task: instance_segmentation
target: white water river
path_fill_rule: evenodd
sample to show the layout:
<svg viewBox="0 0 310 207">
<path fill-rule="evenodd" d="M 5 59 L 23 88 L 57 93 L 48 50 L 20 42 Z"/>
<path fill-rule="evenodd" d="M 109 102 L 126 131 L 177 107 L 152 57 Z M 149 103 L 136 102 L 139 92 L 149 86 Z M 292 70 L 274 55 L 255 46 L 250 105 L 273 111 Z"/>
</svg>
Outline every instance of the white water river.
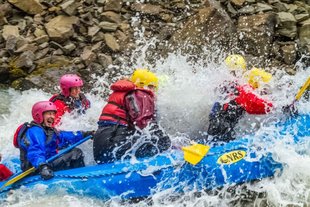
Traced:
<svg viewBox="0 0 310 207">
<path fill-rule="evenodd" d="M 151 205 L 149 199 L 138 203 L 132 203 L 114 198 L 108 201 L 102 201 L 95 199 L 63 194 L 55 195 L 46 195 L 39 189 L 35 192 L 30 192 L 22 189 L 17 191 L 3 202 L 0 202 L 0 206 L 46 206 L 70 206 L 74 207 L 83 206 L 167 206 L 234 206 L 310 206 L 310 144 L 298 145 L 288 145 L 284 141 L 280 141 L 269 150 L 274 154 L 275 159 L 285 164 L 284 172 L 281 176 L 251 184 L 245 184 L 237 188 L 234 196 L 225 188 L 214 193 L 203 193 L 198 197 L 194 191 L 181 196 L 172 196 L 169 190 L 153 195 Z M 162 127 L 168 131 L 175 145 L 187 144 L 188 139 L 197 137 L 207 129 L 209 111 L 216 98 L 214 91 L 215 87 L 223 81 L 232 78 L 224 67 L 211 62 L 208 67 L 204 66 L 202 61 L 193 65 L 187 62 L 184 56 L 171 54 L 168 58 L 157 62 L 156 67 L 152 69 L 160 75 L 168 75 L 168 80 L 163 82 L 158 92 L 158 109 Z M 0 93 L 0 152 L 5 160 L 18 156 L 18 151 L 12 144 L 13 133 L 20 124 L 26 121 L 31 121 L 31 107 L 36 101 L 47 100 L 52 95 L 39 90 L 30 90 L 21 93 L 12 89 L 2 89 Z M 249 116 L 242 123 L 239 130 L 244 131 L 249 128 L 255 128 L 256 133 L 263 133 L 271 129 L 260 124 L 266 119 L 271 117 L 280 118 L 279 108 L 292 102 L 294 95 L 310 74 L 310 69 L 300 71 L 294 76 L 289 76 L 280 71 L 275 74 L 271 83 L 268 98 L 273 101 L 276 109 L 270 115 L 258 117 Z M 92 107 L 83 117 L 64 116 L 62 129 L 73 130 L 81 129 L 86 130 L 96 129 L 96 123 L 105 102 L 100 95 L 106 89 L 102 84 L 109 81 L 104 77 L 94 77 L 96 83 L 93 90 L 86 93 L 92 103 Z M 85 154 L 87 164 L 93 164 L 92 153 L 92 143 L 88 142 L 82 145 Z M 297 105 L 300 113 L 310 113 L 310 104 L 303 99 Z M 144 65 L 140 58 L 135 66 L 140 67 Z M 252 193 L 244 189 L 246 188 L 257 193 Z M 94 92 L 100 93 L 94 96 Z M 303 154 L 297 153 L 303 150 Z"/>
</svg>

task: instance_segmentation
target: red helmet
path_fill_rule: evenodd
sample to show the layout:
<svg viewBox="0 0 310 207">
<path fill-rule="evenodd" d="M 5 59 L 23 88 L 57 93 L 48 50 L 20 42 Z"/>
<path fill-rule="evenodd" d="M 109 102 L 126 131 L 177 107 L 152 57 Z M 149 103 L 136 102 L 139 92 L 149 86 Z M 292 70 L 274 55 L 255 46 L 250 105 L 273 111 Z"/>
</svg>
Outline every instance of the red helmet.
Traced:
<svg viewBox="0 0 310 207">
<path fill-rule="evenodd" d="M 67 75 L 63 75 L 60 79 L 61 94 L 65 96 L 66 97 L 68 97 L 70 94 L 70 88 L 75 87 L 79 87 L 83 86 L 83 82 L 81 78 L 78 75 L 74 74 L 65 74 Z"/>
<path fill-rule="evenodd" d="M 35 103 L 32 108 L 32 113 L 33 121 L 39 124 L 41 124 L 43 121 L 43 113 L 47 111 L 57 111 L 57 109 L 54 103 L 49 101 L 42 101 Z"/>
</svg>

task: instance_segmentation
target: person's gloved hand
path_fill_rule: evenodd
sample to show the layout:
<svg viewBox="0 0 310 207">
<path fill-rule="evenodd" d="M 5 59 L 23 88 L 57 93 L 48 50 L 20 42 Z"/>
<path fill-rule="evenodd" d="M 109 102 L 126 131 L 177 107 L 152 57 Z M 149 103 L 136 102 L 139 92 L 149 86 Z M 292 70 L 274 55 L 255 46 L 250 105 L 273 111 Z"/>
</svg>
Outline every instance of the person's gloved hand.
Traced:
<svg viewBox="0 0 310 207">
<path fill-rule="evenodd" d="M 52 169 L 46 164 L 43 164 L 39 166 L 39 174 L 40 174 L 42 179 L 46 180 L 51 179 L 54 175 L 54 173 Z"/>
</svg>

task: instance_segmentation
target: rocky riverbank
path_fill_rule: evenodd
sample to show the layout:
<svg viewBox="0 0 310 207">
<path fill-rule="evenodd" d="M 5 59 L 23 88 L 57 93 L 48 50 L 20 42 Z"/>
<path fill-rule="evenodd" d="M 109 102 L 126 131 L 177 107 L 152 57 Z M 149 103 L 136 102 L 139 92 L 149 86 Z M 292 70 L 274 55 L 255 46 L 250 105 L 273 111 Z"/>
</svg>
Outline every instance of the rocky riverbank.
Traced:
<svg viewBox="0 0 310 207">
<path fill-rule="evenodd" d="M 42 88 L 52 92 L 60 76 L 69 71 L 81 74 L 88 84 L 91 79 L 90 74 L 114 73 L 116 69 L 110 65 L 120 65 L 126 62 L 130 66 L 129 58 L 132 51 L 139 47 L 139 41 L 141 32 L 146 39 L 156 38 L 156 42 L 148 48 L 145 61 L 150 64 L 160 57 L 165 57 L 168 52 L 179 51 L 201 58 L 206 58 L 202 50 L 216 48 L 216 52 L 220 54 L 231 53 L 241 53 L 247 58 L 250 64 L 266 67 L 282 68 L 293 75 L 295 71 L 294 64 L 304 55 L 310 55 L 310 0 L 297 1 L 289 0 L 222 0 L 218 1 L 204 0 L 151 0 L 145 1 L 123 0 L 0 0 L 0 83 L 9 85 L 17 89 L 25 90 L 33 87 Z"/>
</svg>

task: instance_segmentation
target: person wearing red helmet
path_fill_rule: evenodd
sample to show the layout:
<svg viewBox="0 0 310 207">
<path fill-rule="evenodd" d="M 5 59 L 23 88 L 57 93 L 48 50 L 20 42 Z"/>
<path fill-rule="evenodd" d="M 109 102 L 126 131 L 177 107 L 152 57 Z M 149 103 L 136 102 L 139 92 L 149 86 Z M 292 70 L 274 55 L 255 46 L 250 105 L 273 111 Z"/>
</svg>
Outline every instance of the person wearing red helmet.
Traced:
<svg viewBox="0 0 310 207">
<path fill-rule="evenodd" d="M 103 108 L 98 123 L 98 128 L 94 136 L 93 149 L 94 158 L 97 163 L 107 163 L 129 157 L 133 155 L 137 158 L 153 156 L 167 150 L 171 145 L 171 141 L 168 135 L 161 129 L 156 120 L 155 109 L 155 95 L 154 93 L 158 86 L 158 79 L 155 74 L 145 69 L 137 69 L 132 75 L 130 80 L 119 80 L 112 84 L 110 88 L 113 91 L 109 97 L 107 103 Z"/>
<path fill-rule="evenodd" d="M 85 113 L 85 109 L 86 111 L 90 106 L 90 102 L 81 91 L 81 87 L 83 86 L 83 81 L 78 75 L 72 74 L 65 74 L 67 75 L 63 75 L 60 79 L 60 84 L 61 92 L 60 94 L 56 94 L 51 97 L 50 100 L 52 102 L 56 105 L 57 111 L 55 120 L 55 124 L 59 123 L 61 119 L 61 117 L 64 113 L 69 112 L 69 113 L 74 110 L 77 110 L 78 113 Z"/>
<path fill-rule="evenodd" d="M 53 171 L 62 170 L 71 168 L 84 167 L 84 157 L 83 153 L 79 148 L 75 148 L 66 154 L 57 159 L 47 165 L 46 160 L 58 153 L 58 149 L 64 148 L 68 145 L 73 144 L 91 134 L 91 132 L 85 132 L 79 131 L 75 132 L 65 131 L 57 131 L 54 127 L 53 128 L 57 110 L 56 106 L 53 102 L 47 101 L 41 101 L 34 104 L 32 108 L 32 114 L 33 120 L 31 123 L 27 123 L 27 127 L 19 127 L 16 131 L 14 136 L 18 139 L 13 141 L 17 143 L 17 146 L 20 150 L 21 169 L 25 171 L 32 167 L 39 169 L 38 172 L 44 180 L 52 178 L 54 174 Z"/>
</svg>

